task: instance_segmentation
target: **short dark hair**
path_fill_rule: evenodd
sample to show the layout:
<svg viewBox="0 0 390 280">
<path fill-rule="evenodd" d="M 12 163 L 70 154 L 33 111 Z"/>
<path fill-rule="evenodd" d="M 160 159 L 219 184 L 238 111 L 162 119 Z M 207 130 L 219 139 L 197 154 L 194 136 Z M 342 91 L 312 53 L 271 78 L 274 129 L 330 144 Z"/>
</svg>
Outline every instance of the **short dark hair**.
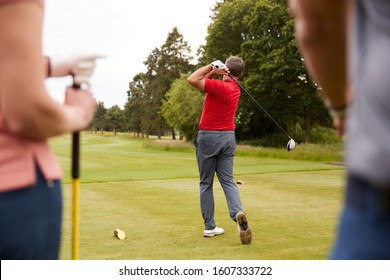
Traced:
<svg viewBox="0 0 390 280">
<path fill-rule="evenodd" d="M 245 65 L 244 61 L 240 58 L 235 56 L 232 56 L 228 58 L 225 63 L 226 66 L 229 70 L 232 76 L 236 77 L 240 77 L 243 73 L 243 72 Z"/>
</svg>

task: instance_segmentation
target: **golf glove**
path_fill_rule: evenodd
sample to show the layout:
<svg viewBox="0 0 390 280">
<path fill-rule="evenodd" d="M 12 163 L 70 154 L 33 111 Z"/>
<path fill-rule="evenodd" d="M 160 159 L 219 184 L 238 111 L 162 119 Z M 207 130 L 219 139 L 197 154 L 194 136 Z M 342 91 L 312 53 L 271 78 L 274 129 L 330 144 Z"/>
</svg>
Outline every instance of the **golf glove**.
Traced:
<svg viewBox="0 0 390 280">
<path fill-rule="evenodd" d="M 211 63 L 211 65 L 214 67 L 212 68 L 221 69 L 226 66 L 224 64 L 224 62 L 223 64 L 220 60 L 216 60 Z"/>
<path fill-rule="evenodd" d="M 51 72 L 50 77 L 63 77 L 69 75 L 73 75 L 74 79 L 77 84 L 88 83 L 96 65 L 96 59 L 104 57 L 100 55 L 67 55 L 69 56 L 53 57 L 50 58 L 50 64 Z"/>
</svg>

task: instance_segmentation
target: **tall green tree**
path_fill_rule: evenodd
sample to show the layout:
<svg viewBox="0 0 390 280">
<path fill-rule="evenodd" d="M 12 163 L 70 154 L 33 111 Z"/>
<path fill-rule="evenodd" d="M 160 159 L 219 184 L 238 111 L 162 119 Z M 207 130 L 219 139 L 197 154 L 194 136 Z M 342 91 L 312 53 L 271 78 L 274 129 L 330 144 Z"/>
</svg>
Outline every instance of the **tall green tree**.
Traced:
<svg viewBox="0 0 390 280">
<path fill-rule="evenodd" d="M 145 132 L 148 136 L 149 130 L 150 132 L 149 111 L 150 99 L 146 93 L 145 89 L 148 84 L 148 80 L 146 74 L 141 72 L 134 76 L 132 81 L 129 84 L 129 89 L 127 92 L 128 96 L 128 100 L 125 105 L 124 112 L 123 110 L 125 128 L 130 131 L 132 131 L 137 134 L 138 138 L 142 134 L 143 136 Z"/>
<path fill-rule="evenodd" d="M 171 127 L 177 128 L 187 141 L 193 140 L 197 132 L 204 98 L 200 91 L 190 86 L 187 81 L 188 75 L 182 75 L 180 79 L 175 80 L 166 95 L 166 99 L 163 103 L 161 111 L 163 116 Z"/>
<path fill-rule="evenodd" d="M 106 122 L 105 115 L 107 110 L 104 105 L 104 102 L 100 102 L 100 100 L 97 105 L 93 120 L 92 119 L 91 126 L 95 131 L 100 131 L 103 133 L 106 127 Z"/>
<path fill-rule="evenodd" d="M 244 21 L 251 9 L 257 1 L 255 0 L 225 0 L 221 2 L 217 2 L 213 10 L 212 23 L 208 28 L 208 35 L 206 36 L 205 53 L 206 62 L 210 62 L 216 59 L 223 60 L 232 55 L 239 55 L 241 52 L 241 46 L 244 41 L 248 39 L 248 28 Z"/>
<path fill-rule="evenodd" d="M 117 104 L 108 109 L 105 115 L 105 117 L 107 121 L 108 124 L 113 131 L 115 136 L 117 133 L 118 128 L 120 128 L 122 123 L 122 111 Z"/>
<path fill-rule="evenodd" d="M 180 73 L 186 73 L 194 67 L 190 63 L 192 58 L 191 53 L 191 49 L 187 41 L 184 40 L 183 36 L 175 26 L 172 31 L 169 33 L 165 42 L 160 49 L 154 49 L 148 57 L 148 59 L 144 62 L 148 70 L 146 74 L 149 81 L 149 85 L 146 89 L 147 94 L 151 96 L 151 105 L 150 109 L 151 115 L 154 121 L 154 127 L 157 131 L 158 138 L 161 138 L 163 131 L 170 130 L 174 139 L 175 137 L 174 128 L 170 128 L 163 118 L 160 110 L 162 103 L 166 99 L 165 95 L 170 88 L 174 80 L 180 78 Z"/>
<path fill-rule="evenodd" d="M 246 24 L 248 28 L 248 39 L 242 45 L 242 55 L 247 64 L 247 77 L 244 82 L 248 89 L 254 93 L 257 99 L 277 121 L 281 123 L 286 131 L 293 127 L 300 122 L 306 131 L 305 140 L 310 141 L 311 127 L 315 120 L 314 115 L 326 117 L 326 110 L 321 110 L 322 101 L 319 95 L 315 84 L 307 79 L 308 75 L 304 66 L 295 41 L 293 21 L 285 0 L 263 0 L 257 2 L 250 12 L 251 16 L 246 18 Z M 253 132 L 269 133 L 278 129 L 271 121 L 260 114 L 252 114 L 251 126 L 252 136 L 262 136 L 253 134 Z M 261 126 L 270 127 L 267 131 L 261 130 Z"/>
</svg>

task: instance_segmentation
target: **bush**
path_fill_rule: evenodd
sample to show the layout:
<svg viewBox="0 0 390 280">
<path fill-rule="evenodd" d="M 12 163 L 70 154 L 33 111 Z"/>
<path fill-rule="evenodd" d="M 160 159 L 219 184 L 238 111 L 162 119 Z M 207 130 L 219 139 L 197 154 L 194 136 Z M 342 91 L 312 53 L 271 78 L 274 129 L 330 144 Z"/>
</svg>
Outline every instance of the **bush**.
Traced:
<svg viewBox="0 0 390 280">
<path fill-rule="evenodd" d="M 338 144 L 342 142 L 342 141 L 336 134 L 335 130 L 330 128 L 322 127 L 317 127 L 312 129 L 312 143 L 319 144 Z"/>
<path fill-rule="evenodd" d="M 268 147 L 281 148 L 285 148 L 289 139 L 288 138 L 284 133 L 276 133 L 268 135 L 267 135 L 261 138 L 257 139 L 242 141 L 239 142 L 239 144 L 246 145 L 248 145 L 256 147 Z M 296 143 L 302 143 L 304 139 L 304 135 L 300 133 L 295 134 L 290 136 L 295 140 Z"/>
<path fill-rule="evenodd" d="M 264 136 L 264 137 L 257 139 L 241 141 L 240 140 L 239 144 L 248 145 L 256 147 L 271 147 L 278 148 L 285 147 L 288 141 L 288 137 L 283 133 L 276 133 Z M 337 136 L 335 130 L 331 128 L 321 127 L 317 127 L 312 129 L 311 142 L 313 144 L 341 144 L 342 140 Z M 305 137 L 304 132 L 300 130 L 293 134 L 290 134 L 297 144 L 305 142 Z"/>
</svg>

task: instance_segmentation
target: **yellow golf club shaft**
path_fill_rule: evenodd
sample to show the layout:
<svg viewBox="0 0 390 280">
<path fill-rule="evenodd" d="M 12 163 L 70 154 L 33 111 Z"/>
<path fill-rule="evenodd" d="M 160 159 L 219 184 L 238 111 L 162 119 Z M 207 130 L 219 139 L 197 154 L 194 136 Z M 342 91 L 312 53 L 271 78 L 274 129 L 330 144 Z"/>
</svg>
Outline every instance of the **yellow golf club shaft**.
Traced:
<svg viewBox="0 0 390 280">
<path fill-rule="evenodd" d="M 72 218 L 73 222 L 72 235 L 72 259 L 75 260 L 79 259 L 79 194 L 80 184 L 79 173 L 80 167 L 79 169 L 80 159 L 80 132 L 75 132 L 72 136 L 72 180 L 73 202 L 73 209 Z M 80 88 L 80 86 L 74 83 L 73 86 L 75 88 Z"/>
<path fill-rule="evenodd" d="M 72 259 L 75 260 L 79 259 L 79 229 L 79 193 L 80 181 L 78 178 L 72 180 L 73 200 L 73 213 L 72 221 L 73 219 L 72 238 Z"/>
</svg>

